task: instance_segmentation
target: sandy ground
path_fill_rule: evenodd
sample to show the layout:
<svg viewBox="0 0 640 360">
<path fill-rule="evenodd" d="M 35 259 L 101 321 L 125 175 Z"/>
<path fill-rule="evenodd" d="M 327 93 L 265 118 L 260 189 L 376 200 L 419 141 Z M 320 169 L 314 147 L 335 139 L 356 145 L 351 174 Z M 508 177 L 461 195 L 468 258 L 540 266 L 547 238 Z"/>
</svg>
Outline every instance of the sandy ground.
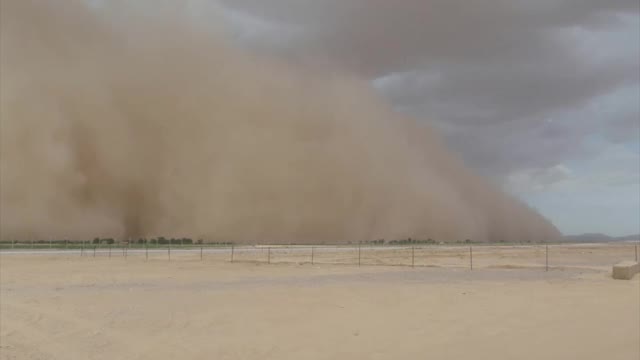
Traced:
<svg viewBox="0 0 640 360">
<path fill-rule="evenodd" d="M 477 254 L 477 270 L 446 266 L 457 256 L 421 257 L 424 267 L 319 265 L 286 263 L 272 264 L 216 261 L 214 253 L 201 262 L 197 254 L 176 252 L 170 263 L 157 254 L 146 263 L 142 255 L 109 258 L 104 256 L 0 255 L 0 359 L 413 359 L 590 359 L 631 360 L 640 359 L 640 275 L 629 281 L 611 280 L 609 259 L 628 260 L 628 249 L 618 255 L 619 249 L 575 257 L 576 250 L 567 257 L 558 250 L 553 258 L 558 266 L 545 273 L 539 248 L 520 256 L 512 249 Z M 403 250 L 402 261 L 407 262 L 407 250 Z M 372 253 L 368 261 L 376 261 Z"/>
</svg>

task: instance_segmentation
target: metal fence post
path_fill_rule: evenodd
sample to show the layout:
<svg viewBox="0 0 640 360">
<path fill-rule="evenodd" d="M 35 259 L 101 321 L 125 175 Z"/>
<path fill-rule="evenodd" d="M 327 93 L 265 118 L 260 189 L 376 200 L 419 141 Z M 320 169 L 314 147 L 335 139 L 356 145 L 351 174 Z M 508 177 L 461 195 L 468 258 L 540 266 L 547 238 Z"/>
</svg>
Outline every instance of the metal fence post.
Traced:
<svg viewBox="0 0 640 360">
<path fill-rule="evenodd" d="M 548 257 L 548 245 L 545 245 L 545 271 L 547 271 L 549 270 Z"/>
<path fill-rule="evenodd" d="M 473 270 L 473 257 L 472 246 L 469 247 L 470 259 L 470 270 Z"/>
<path fill-rule="evenodd" d="M 359 241 L 358 246 L 358 266 L 361 266 L 361 244 Z"/>
<path fill-rule="evenodd" d="M 313 266 L 314 262 L 314 248 L 312 245 L 311 250 L 311 263 Z"/>
<path fill-rule="evenodd" d="M 415 267 L 415 248 L 416 247 L 412 246 L 412 261 L 411 266 L 412 268 Z"/>
<path fill-rule="evenodd" d="M 109 246 L 109 250 L 108 257 L 111 258 L 112 246 L 112 244 L 108 244 Z"/>
<path fill-rule="evenodd" d="M 200 259 L 202 262 L 203 258 L 203 245 L 201 244 Z"/>
</svg>

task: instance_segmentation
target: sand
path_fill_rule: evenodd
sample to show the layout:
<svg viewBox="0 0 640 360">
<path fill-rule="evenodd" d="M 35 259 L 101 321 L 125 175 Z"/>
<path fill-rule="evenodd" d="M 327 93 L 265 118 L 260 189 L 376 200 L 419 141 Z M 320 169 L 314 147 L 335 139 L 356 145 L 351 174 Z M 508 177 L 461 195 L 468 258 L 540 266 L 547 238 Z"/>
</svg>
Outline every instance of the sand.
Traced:
<svg viewBox="0 0 640 360">
<path fill-rule="evenodd" d="M 640 359 L 640 275 L 629 281 L 615 281 L 601 263 L 594 267 L 557 267 L 546 272 L 535 266 L 512 269 L 504 259 L 508 252 L 490 261 L 489 254 L 479 256 L 479 268 L 473 271 L 464 268 L 319 265 L 235 263 L 214 260 L 196 261 L 193 254 L 168 262 L 157 257 L 147 262 L 140 255 L 123 258 L 5 254 L 0 256 L 0 359 L 406 359 Z M 561 259 L 556 255 L 556 263 L 571 263 L 573 259 Z"/>
</svg>

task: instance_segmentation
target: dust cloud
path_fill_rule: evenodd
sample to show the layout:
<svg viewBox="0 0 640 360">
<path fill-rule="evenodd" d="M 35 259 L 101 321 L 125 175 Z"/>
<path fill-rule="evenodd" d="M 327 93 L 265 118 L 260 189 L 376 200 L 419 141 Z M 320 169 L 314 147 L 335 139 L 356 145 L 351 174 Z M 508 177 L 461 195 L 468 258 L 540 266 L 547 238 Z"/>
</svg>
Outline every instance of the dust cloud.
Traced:
<svg viewBox="0 0 640 360">
<path fill-rule="evenodd" d="M 89 239 L 97 236 L 118 238 L 164 236 L 250 243 L 331 243 L 366 240 L 411 238 L 445 241 L 551 241 L 560 235 L 554 226 L 536 212 L 469 172 L 444 146 L 431 129 L 394 112 L 365 81 L 340 70 L 311 65 L 295 66 L 239 49 L 218 30 L 191 20 L 191 3 L 174 1 L 148 2 L 108 1 L 99 8 L 81 0 L 50 1 L 3 0 L 1 5 L 0 100 L 0 239 Z"/>
</svg>

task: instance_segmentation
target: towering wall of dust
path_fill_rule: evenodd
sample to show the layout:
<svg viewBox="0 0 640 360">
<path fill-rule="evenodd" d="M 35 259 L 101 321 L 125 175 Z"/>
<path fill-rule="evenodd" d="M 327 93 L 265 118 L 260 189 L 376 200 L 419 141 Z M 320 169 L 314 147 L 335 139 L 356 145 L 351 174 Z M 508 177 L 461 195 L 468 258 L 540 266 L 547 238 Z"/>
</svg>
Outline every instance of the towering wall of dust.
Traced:
<svg viewBox="0 0 640 360">
<path fill-rule="evenodd" d="M 1 9 L 0 88 L 0 239 L 164 236 L 188 236 L 239 242 L 330 242 L 414 237 L 444 240 L 551 240 L 558 236 L 557 230 L 538 214 L 496 190 L 464 169 L 446 150 L 431 131 L 397 115 L 375 95 L 366 82 L 336 72 L 297 68 L 241 52 L 222 38 L 193 24 L 184 6 L 153 4 L 154 14 L 128 8 L 128 1 L 112 1 L 100 11 L 87 7 L 82 0 L 49 1 L 3 0 Z"/>
</svg>

